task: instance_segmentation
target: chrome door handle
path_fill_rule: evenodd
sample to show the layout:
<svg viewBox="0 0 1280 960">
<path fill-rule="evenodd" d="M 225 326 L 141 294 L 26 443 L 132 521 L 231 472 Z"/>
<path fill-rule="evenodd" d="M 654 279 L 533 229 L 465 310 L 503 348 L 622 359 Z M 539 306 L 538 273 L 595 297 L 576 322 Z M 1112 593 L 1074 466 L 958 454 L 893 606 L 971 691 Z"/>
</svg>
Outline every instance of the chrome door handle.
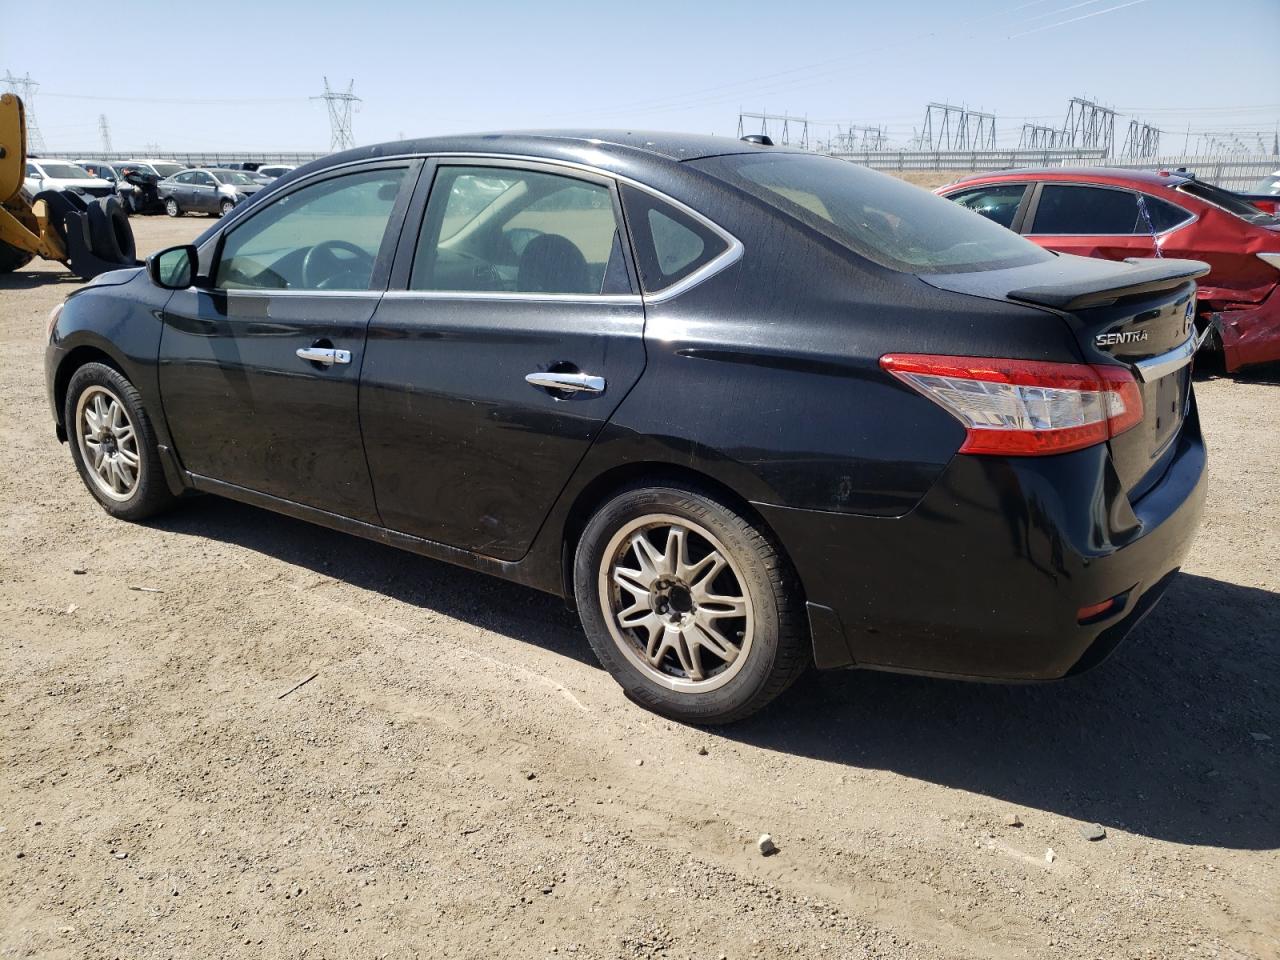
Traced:
<svg viewBox="0 0 1280 960">
<path fill-rule="evenodd" d="M 296 350 L 296 355 L 301 359 L 326 365 L 341 364 L 349 364 L 351 360 L 351 355 L 350 351 L 340 349 L 317 347 L 303 347 Z"/>
<path fill-rule="evenodd" d="M 599 393 L 604 391 L 607 382 L 602 377 L 580 373 L 562 373 L 546 371 L 531 373 L 525 377 L 526 382 L 534 386 L 567 392 L 584 392 Z"/>
</svg>

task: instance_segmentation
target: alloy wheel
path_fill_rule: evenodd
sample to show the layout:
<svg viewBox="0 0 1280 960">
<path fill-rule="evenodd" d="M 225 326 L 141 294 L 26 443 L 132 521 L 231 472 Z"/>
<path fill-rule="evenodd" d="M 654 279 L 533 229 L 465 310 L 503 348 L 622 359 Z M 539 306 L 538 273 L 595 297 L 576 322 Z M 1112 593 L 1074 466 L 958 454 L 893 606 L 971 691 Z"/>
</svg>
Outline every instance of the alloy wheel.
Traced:
<svg viewBox="0 0 1280 960">
<path fill-rule="evenodd" d="M 632 520 L 615 533 L 604 552 L 599 569 L 599 597 L 610 634 L 621 652 L 647 677 L 677 692 L 705 692 L 726 685 L 745 665 L 751 648 L 755 616 L 742 572 L 722 543 L 708 529 L 686 518 L 655 513 Z"/>
<path fill-rule="evenodd" d="M 114 501 L 128 501 L 136 492 L 141 474 L 141 460 L 136 429 L 122 400 L 105 387 L 94 385 L 84 390 L 77 401 L 75 421 L 77 443 L 90 480 L 102 495 Z"/>
</svg>

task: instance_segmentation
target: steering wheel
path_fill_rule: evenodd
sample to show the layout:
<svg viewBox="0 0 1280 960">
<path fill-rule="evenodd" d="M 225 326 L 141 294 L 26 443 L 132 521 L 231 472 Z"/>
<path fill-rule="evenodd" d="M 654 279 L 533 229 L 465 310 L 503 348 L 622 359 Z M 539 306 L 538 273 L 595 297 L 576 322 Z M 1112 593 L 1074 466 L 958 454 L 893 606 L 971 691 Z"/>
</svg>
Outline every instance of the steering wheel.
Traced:
<svg viewBox="0 0 1280 960">
<path fill-rule="evenodd" d="M 335 239 L 320 242 L 311 247 L 304 256 L 301 267 L 304 289 L 320 289 L 337 274 L 345 273 L 366 266 L 371 274 L 375 258 L 362 248 L 345 240 Z M 355 261 L 337 256 L 337 251 L 343 251 L 352 255 Z"/>
</svg>

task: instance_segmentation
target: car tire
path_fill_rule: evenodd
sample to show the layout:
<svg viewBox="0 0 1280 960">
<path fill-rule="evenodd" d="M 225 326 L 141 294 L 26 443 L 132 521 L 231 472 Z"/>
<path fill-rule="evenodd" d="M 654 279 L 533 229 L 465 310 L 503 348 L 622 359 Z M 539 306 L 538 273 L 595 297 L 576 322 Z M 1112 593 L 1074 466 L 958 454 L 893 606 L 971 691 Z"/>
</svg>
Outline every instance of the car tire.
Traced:
<svg viewBox="0 0 1280 960">
<path fill-rule="evenodd" d="M 164 200 L 164 206 L 166 214 L 171 217 L 178 217 L 182 215 L 182 211 L 174 198 L 171 197 Z"/>
<path fill-rule="evenodd" d="M 92 362 L 79 367 L 70 378 L 64 405 L 64 422 L 73 459 L 85 485 L 106 511 L 117 518 L 134 521 L 147 519 L 171 507 L 176 499 L 167 486 L 154 431 L 139 394 L 131 382 L 118 371 L 102 363 Z"/>
<path fill-rule="evenodd" d="M 0 241 L 0 274 L 10 273 L 24 266 L 33 259 L 33 254 Z"/>
<path fill-rule="evenodd" d="M 119 200 L 115 196 L 87 202 L 86 213 L 93 251 L 101 259 L 127 266 L 136 262 L 136 246 L 131 226 Z"/>
<path fill-rule="evenodd" d="M 234 209 L 235 205 L 233 201 L 229 200 L 225 200 L 221 202 L 219 209 L 219 217 L 227 217 Z"/>
<path fill-rule="evenodd" d="M 798 584 L 787 560 L 761 528 L 711 492 L 668 486 L 636 486 L 624 489 L 602 506 L 587 523 L 574 554 L 574 591 L 581 621 L 597 658 L 635 702 L 666 717 L 691 724 L 720 724 L 739 720 L 761 709 L 790 686 L 812 662 Z"/>
</svg>

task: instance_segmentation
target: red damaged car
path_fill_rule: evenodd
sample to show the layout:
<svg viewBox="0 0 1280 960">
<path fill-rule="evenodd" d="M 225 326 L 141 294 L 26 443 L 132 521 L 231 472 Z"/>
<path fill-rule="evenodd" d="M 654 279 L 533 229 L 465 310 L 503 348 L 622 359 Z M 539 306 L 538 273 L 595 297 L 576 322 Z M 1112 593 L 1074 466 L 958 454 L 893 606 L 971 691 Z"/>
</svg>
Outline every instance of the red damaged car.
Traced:
<svg viewBox="0 0 1280 960">
<path fill-rule="evenodd" d="M 1232 193 L 1180 172 L 1151 172 L 1102 168 L 1014 170 L 968 177 L 935 191 L 1051 249 L 1066 253 L 1117 260 L 1158 256 L 1194 259 L 1209 263 L 1212 271 L 1199 281 L 1197 323 L 1201 329 L 1210 328 L 1210 343 L 1221 350 L 1228 372 L 1253 364 L 1280 361 L 1280 220 Z"/>
</svg>

